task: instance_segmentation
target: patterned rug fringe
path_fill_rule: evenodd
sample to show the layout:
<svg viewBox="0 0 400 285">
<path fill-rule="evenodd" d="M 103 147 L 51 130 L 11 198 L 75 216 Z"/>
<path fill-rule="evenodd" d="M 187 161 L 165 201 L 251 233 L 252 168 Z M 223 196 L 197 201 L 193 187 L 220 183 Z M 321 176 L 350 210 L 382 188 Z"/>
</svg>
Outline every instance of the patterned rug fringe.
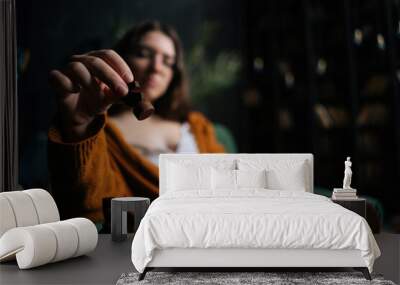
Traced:
<svg viewBox="0 0 400 285">
<path fill-rule="evenodd" d="M 309 284 L 325 284 L 330 285 L 363 284 L 396 285 L 392 281 L 386 280 L 380 275 L 372 274 L 372 281 L 366 280 L 361 272 L 159 272 L 150 271 L 146 275 L 144 280 L 138 281 L 139 273 L 123 273 L 116 283 L 118 285 L 155 284 L 160 285 L 169 284 L 173 285 L 194 284 L 232 285 L 261 284 L 274 285 L 282 284 L 286 285 Z"/>
</svg>

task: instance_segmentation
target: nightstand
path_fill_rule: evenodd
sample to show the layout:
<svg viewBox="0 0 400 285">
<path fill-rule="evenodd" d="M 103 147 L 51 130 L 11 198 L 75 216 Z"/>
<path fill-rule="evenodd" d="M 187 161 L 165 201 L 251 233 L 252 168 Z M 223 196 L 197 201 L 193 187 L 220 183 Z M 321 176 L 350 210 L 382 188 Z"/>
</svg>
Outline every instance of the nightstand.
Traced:
<svg viewBox="0 0 400 285">
<path fill-rule="evenodd" d="M 150 199 L 142 197 L 121 197 L 119 198 L 113 198 L 111 201 L 111 231 L 112 241 L 124 241 L 127 237 L 128 232 L 127 227 L 127 212 L 133 213 L 134 217 L 134 233 L 135 233 L 150 204 Z"/>
<path fill-rule="evenodd" d="M 366 199 L 362 198 L 357 198 L 353 199 L 349 199 L 343 200 L 335 199 L 331 199 L 333 202 L 338 204 L 345 208 L 350 210 L 358 214 L 364 218 L 366 218 Z"/>
</svg>

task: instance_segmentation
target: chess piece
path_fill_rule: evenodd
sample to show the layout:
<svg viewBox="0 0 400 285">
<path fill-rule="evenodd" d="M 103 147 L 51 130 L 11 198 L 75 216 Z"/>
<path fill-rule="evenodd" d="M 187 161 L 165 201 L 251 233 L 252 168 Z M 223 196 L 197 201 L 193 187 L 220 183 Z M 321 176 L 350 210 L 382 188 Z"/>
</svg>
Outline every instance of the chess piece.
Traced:
<svg viewBox="0 0 400 285">
<path fill-rule="evenodd" d="M 350 161 L 350 157 L 347 157 L 347 159 L 345 162 L 344 180 L 343 181 L 343 189 L 353 189 L 351 188 L 352 170 L 351 171 L 352 162 Z"/>
<path fill-rule="evenodd" d="M 143 95 L 140 91 L 140 86 L 138 82 L 136 81 L 132 81 L 134 82 L 128 84 L 129 90 L 129 91 L 128 95 L 123 98 L 122 101 L 126 104 L 133 108 L 133 112 L 137 119 L 139 120 L 143 120 L 152 115 L 155 109 L 149 100 L 145 99 Z"/>
</svg>

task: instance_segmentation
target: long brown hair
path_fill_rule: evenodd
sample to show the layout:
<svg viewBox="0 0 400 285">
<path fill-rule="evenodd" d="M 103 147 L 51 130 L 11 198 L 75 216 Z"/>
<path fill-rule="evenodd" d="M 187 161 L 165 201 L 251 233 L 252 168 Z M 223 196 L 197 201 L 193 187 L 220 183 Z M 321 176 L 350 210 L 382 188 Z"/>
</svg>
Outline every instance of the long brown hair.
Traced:
<svg viewBox="0 0 400 285">
<path fill-rule="evenodd" d="M 169 86 L 164 94 L 153 103 L 155 109 L 155 113 L 165 119 L 167 119 L 182 122 L 186 121 L 190 110 L 188 85 L 188 81 L 184 66 L 182 45 L 175 29 L 168 25 L 167 25 L 154 20 L 152 21 L 147 21 L 134 26 L 129 30 L 125 34 L 117 43 L 114 48 L 116 52 L 120 54 L 125 59 L 137 50 L 139 43 L 143 36 L 149 32 L 158 31 L 168 36 L 173 42 L 175 48 L 176 58 L 173 68 L 174 74 Z M 109 115 L 117 114 L 120 110 L 117 105 L 113 105 L 109 111 Z"/>
</svg>

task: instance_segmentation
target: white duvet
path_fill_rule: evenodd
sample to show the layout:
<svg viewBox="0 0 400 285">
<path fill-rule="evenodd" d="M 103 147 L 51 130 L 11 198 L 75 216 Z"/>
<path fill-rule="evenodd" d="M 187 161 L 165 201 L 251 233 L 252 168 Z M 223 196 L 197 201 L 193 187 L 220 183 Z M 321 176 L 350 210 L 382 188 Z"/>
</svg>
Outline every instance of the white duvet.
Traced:
<svg viewBox="0 0 400 285">
<path fill-rule="evenodd" d="M 136 269 L 141 273 L 152 258 L 155 249 L 176 248 L 257 248 L 348 249 L 359 249 L 367 267 L 372 272 L 374 260 L 380 256 L 380 252 L 369 226 L 365 219 L 354 213 L 332 202 L 328 198 L 314 194 L 296 191 L 288 191 L 248 189 L 248 190 L 219 192 L 217 197 L 212 193 L 193 191 L 186 191 L 167 193 L 157 199 L 151 204 L 136 233 L 132 245 L 132 261 Z"/>
</svg>

